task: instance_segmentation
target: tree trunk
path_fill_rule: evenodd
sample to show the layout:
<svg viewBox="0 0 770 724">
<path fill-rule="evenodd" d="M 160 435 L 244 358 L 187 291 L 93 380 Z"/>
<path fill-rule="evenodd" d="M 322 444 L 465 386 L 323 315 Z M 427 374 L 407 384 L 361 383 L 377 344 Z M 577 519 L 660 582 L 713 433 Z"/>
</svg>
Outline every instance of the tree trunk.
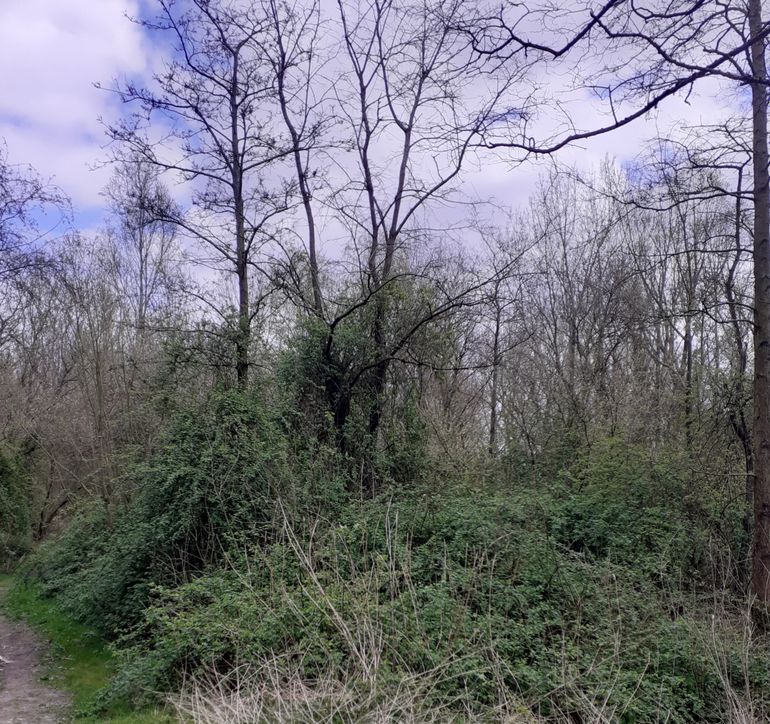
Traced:
<svg viewBox="0 0 770 724">
<path fill-rule="evenodd" d="M 743 180 L 743 168 L 738 170 L 734 236 L 735 244 L 735 256 L 729 270 L 725 288 L 725 295 L 734 336 L 735 360 L 731 371 L 730 408 L 729 416 L 732 427 L 740 443 L 744 454 L 745 478 L 745 505 L 743 519 L 743 526 L 748 542 L 752 527 L 752 517 L 754 474 L 753 449 L 743 389 L 748 363 L 748 357 L 740 322 L 739 310 L 735 292 L 735 277 L 741 257 L 741 231 Z"/>
<path fill-rule="evenodd" d="M 238 318 L 238 326 L 236 344 L 236 374 L 238 382 L 241 386 L 246 386 L 248 382 L 249 364 L 249 352 L 251 332 L 249 294 L 248 267 L 244 236 L 243 218 L 238 219 L 237 266 L 238 290 L 239 295 Z"/>
<path fill-rule="evenodd" d="M 249 352 L 251 337 L 251 326 L 248 269 L 248 252 L 246 240 L 246 226 L 244 195 L 244 173 L 241 152 L 241 136 L 239 130 L 239 57 L 236 51 L 233 56 L 233 68 L 230 92 L 231 152 L 232 156 L 231 167 L 236 243 L 236 274 L 238 282 L 238 313 L 236 337 L 236 375 L 239 386 L 244 387 L 248 384 L 249 366 Z"/>
<path fill-rule="evenodd" d="M 754 79 L 752 85 L 752 147 L 754 182 L 753 196 L 754 204 L 754 238 L 753 242 L 754 278 L 754 383 L 753 390 L 754 412 L 754 523 L 752 545 L 752 591 L 760 604 L 770 604 L 770 246 L 770 202 L 768 176 L 767 89 L 765 84 L 767 77 L 765 54 L 766 43 L 762 36 L 762 0 L 748 0 L 748 15 L 751 37 L 756 39 L 751 48 L 751 62 Z"/>
<path fill-rule="evenodd" d="M 684 410 L 685 444 L 688 456 L 692 453 L 693 441 L 693 399 L 694 395 L 693 384 L 693 342 L 692 319 L 689 312 L 692 308 L 692 304 L 691 300 L 692 294 L 688 294 L 688 313 L 685 320 L 684 345 L 683 353 L 684 357 L 685 386 L 684 397 Z"/>
<path fill-rule="evenodd" d="M 251 326 L 248 269 L 248 251 L 246 246 L 245 215 L 242 188 L 242 173 L 234 171 L 235 209 L 236 241 L 236 272 L 238 284 L 238 313 L 236 337 L 236 375 L 238 383 L 242 388 L 248 384 L 249 368 L 249 352 L 251 337 Z"/>
<path fill-rule="evenodd" d="M 493 342 L 492 377 L 491 382 L 490 417 L 488 448 L 490 457 L 495 458 L 497 454 L 498 400 L 499 396 L 498 386 L 499 382 L 500 352 L 500 341 L 502 310 L 499 303 L 496 298 L 495 323 Z"/>
</svg>

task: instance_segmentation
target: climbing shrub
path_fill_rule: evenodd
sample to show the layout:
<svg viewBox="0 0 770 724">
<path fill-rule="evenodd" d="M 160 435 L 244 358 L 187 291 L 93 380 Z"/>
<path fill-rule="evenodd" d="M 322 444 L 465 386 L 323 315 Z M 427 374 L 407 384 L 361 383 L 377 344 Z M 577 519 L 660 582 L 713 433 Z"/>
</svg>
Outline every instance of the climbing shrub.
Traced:
<svg viewBox="0 0 770 724">
<path fill-rule="evenodd" d="M 136 492 L 132 500 L 108 522 L 105 512 L 97 506 L 83 512 L 59 541 L 43 548 L 27 567 L 44 582 L 47 592 L 58 596 L 68 609 L 112 637 L 140 621 L 153 586 L 177 584 L 192 579 L 224 560 L 246 540 L 253 542 L 267 537 L 273 514 L 273 503 L 287 481 L 286 460 L 287 446 L 278 421 L 267 413 L 258 396 L 228 390 L 178 412 L 155 455 L 147 463 L 137 464 L 130 472 Z"/>
<path fill-rule="evenodd" d="M 530 715 L 555 720 L 589 721 L 601 710 L 610 721 L 724 721 L 727 685 L 736 691 L 767 690 L 770 678 L 766 643 L 748 652 L 737 638 L 718 638 L 726 666 L 720 670 L 714 663 L 715 634 L 703 635 L 707 612 L 698 608 L 676 578 L 661 586 L 661 542 L 672 536 L 669 522 L 640 510 L 642 520 L 626 533 L 635 545 L 574 547 L 578 533 L 590 541 L 600 540 L 607 515 L 597 494 L 593 529 L 586 509 L 575 526 L 559 525 L 575 491 L 566 483 L 551 490 L 448 490 L 438 495 L 415 491 L 346 507 L 337 521 L 317 521 L 303 530 L 287 520 L 269 545 L 253 545 L 229 566 L 182 585 L 157 588 L 143 620 L 121 643 L 122 668 L 111 695 L 144 698 L 152 691 L 177 689 L 183 681 L 217 672 L 223 676 L 243 665 L 277 661 L 309 683 L 336 671 L 341 686 L 376 679 L 383 697 L 408 682 L 429 675 L 432 686 L 421 695 L 429 709 L 461 711 L 472 719 L 488 716 L 512 696 Z M 658 485 L 637 471 L 635 479 L 640 486 Z M 645 468 L 650 461 L 628 462 Z"/>
<path fill-rule="evenodd" d="M 15 452 L 0 445 L 0 570 L 7 570 L 14 565 L 29 547 L 31 536 L 32 496 L 29 481 Z"/>
</svg>

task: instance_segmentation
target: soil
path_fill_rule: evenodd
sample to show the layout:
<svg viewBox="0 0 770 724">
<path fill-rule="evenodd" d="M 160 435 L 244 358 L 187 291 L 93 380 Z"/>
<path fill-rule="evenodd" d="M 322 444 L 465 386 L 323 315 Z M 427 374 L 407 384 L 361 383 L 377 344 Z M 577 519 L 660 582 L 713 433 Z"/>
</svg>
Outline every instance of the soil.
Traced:
<svg viewBox="0 0 770 724">
<path fill-rule="evenodd" d="M 66 720 L 68 698 L 65 693 L 51 686 L 41 679 L 46 671 L 43 662 L 48 648 L 38 635 L 22 622 L 12 621 L 0 612 L 0 724 L 58 724 Z"/>
</svg>

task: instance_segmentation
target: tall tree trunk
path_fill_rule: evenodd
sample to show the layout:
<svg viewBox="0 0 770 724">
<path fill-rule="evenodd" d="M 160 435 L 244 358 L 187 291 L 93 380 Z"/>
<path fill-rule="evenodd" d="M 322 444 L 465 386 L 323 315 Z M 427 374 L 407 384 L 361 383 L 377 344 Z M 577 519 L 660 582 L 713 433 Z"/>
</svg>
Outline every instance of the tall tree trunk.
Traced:
<svg viewBox="0 0 770 724">
<path fill-rule="evenodd" d="M 251 326 L 248 269 L 248 251 L 246 237 L 246 227 L 244 192 L 244 170 L 242 162 L 241 139 L 239 128 L 239 69 L 240 65 L 238 51 L 233 54 L 232 82 L 230 86 L 231 160 L 231 171 L 236 242 L 236 273 L 238 284 L 238 313 L 236 337 L 236 374 L 238 383 L 242 388 L 248 384 L 249 364 L 249 352 L 251 337 Z"/>
<path fill-rule="evenodd" d="M 239 297 L 238 306 L 238 327 L 236 341 L 236 373 L 238 382 L 242 387 L 248 383 L 249 363 L 249 353 L 251 330 L 247 250 L 246 249 L 242 199 L 238 199 L 236 203 L 237 266 L 238 292 Z"/>
<path fill-rule="evenodd" d="M 748 364 L 747 353 L 740 322 L 738 303 L 735 292 L 735 277 L 741 258 L 741 232 L 743 181 L 743 168 L 738 171 L 736 200 L 734 237 L 735 243 L 735 256 L 729 270 L 725 286 L 725 293 L 734 337 L 735 359 L 731 376 L 732 380 L 730 394 L 730 410 L 729 415 L 732 427 L 742 447 L 746 474 L 745 481 L 745 504 L 743 520 L 743 527 L 748 539 L 752 528 L 752 517 L 754 472 L 753 449 L 751 434 L 747 420 L 747 413 L 743 389 Z"/>
<path fill-rule="evenodd" d="M 754 280 L 754 382 L 753 391 L 754 413 L 754 523 L 752 545 L 752 591 L 761 604 L 770 604 L 770 187 L 768 173 L 767 89 L 765 84 L 767 77 L 765 53 L 766 43 L 762 34 L 762 0 L 748 0 L 748 18 L 751 37 L 756 39 L 751 48 L 751 62 L 754 79 L 752 85 L 752 145 L 754 184 L 753 194 L 754 206 L 754 238 L 753 242 Z"/>
<path fill-rule="evenodd" d="M 285 85 L 285 77 L 288 69 L 285 50 L 280 35 L 280 28 L 278 28 L 277 40 L 279 44 L 281 55 L 281 63 L 277 75 L 277 87 L 282 117 L 291 137 L 291 150 L 297 176 L 297 180 L 307 225 L 307 233 L 309 264 L 314 307 L 315 312 L 322 318 L 324 309 L 321 287 L 317 251 L 316 228 L 313 209 L 312 195 L 307 176 L 308 170 L 307 165 L 303 160 L 303 140 L 289 112 L 289 108 Z"/>
<path fill-rule="evenodd" d="M 372 444 L 376 445 L 377 435 L 382 418 L 383 402 L 383 395 L 385 390 L 390 363 L 386 341 L 386 317 L 388 313 L 387 297 L 383 297 L 381 290 L 375 301 L 374 318 L 372 328 L 372 338 L 374 342 L 376 353 L 380 360 L 373 370 L 370 392 L 372 396 L 372 405 L 369 418 L 369 432 Z M 382 288 L 390 281 L 395 254 L 397 233 L 396 223 L 402 195 L 398 194 L 393 215 L 393 221 L 391 230 L 386 239 L 381 276 L 375 275 L 374 282 Z M 405 161 L 402 162 L 400 186 L 404 185 L 405 171 Z M 408 158 L 408 151 L 404 150 L 404 158 Z M 410 136 L 406 133 L 407 142 Z M 374 229 L 376 239 L 376 227 Z"/>
<path fill-rule="evenodd" d="M 490 420 L 488 446 L 489 454 L 494 459 L 497 455 L 497 440 L 499 384 L 500 350 L 501 325 L 502 311 L 499 303 L 496 298 L 495 319 L 495 324 L 493 342 L 492 376 L 491 383 L 490 416 Z M 498 290 L 496 287 L 495 291 L 497 295 Z"/>
<path fill-rule="evenodd" d="M 686 450 L 688 455 L 692 454 L 693 440 L 693 399 L 694 395 L 693 384 L 693 341 L 692 318 L 689 312 L 692 308 L 691 294 L 688 294 L 688 313 L 685 320 L 684 347 L 683 353 L 684 357 L 685 388 L 684 395 L 684 412 L 685 440 Z"/>
</svg>

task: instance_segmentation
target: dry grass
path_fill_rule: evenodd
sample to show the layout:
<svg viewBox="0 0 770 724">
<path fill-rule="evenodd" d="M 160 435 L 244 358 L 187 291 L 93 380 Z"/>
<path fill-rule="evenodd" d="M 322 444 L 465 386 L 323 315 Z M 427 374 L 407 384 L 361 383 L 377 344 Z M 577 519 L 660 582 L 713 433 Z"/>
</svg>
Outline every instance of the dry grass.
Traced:
<svg viewBox="0 0 770 724">
<path fill-rule="evenodd" d="M 427 706 L 432 689 L 441 683 L 441 672 L 402 677 L 397 683 L 387 683 L 352 675 L 342 682 L 338 672 L 329 671 L 313 681 L 305 680 L 298 669 L 288 667 L 285 660 L 276 658 L 259 664 L 241 667 L 224 676 L 207 676 L 188 681 L 182 692 L 170 701 L 180 718 L 202 724 L 247 724 L 253 722 L 295 723 L 300 724 L 343 722 L 359 722 L 363 724 L 452 722 L 474 718 L 470 712 L 463 713 L 447 706 Z M 535 721 L 524 706 L 511 706 L 511 702 L 489 710 L 489 720 L 514 723 Z"/>
</svg>

